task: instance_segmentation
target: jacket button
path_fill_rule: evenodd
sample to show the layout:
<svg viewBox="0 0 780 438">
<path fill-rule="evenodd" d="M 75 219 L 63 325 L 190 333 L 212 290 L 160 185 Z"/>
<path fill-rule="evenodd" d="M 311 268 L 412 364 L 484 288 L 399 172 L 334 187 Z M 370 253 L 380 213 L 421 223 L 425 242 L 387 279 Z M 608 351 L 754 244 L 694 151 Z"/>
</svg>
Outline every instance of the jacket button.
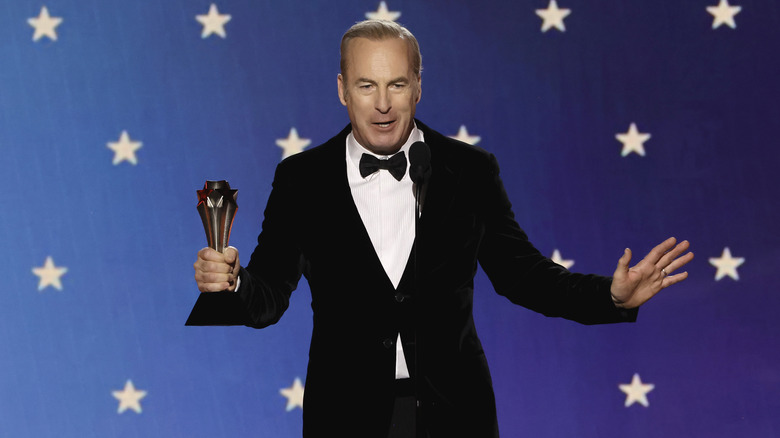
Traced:
<svg viewBox="0 0 780 438">
<path fill-rule="evenodd" d="M 388 349 L 392 348 L 394 344 L 394 342 L 392 339 L 388 338 L 383 341 L 383 346 Z"/>
<path fill-rule="evenodd" d="M 395 294 L 395 299 L 398 303 L 402 303 L 405 299 L 405 297 L 401 292 Z"/>
</svg>

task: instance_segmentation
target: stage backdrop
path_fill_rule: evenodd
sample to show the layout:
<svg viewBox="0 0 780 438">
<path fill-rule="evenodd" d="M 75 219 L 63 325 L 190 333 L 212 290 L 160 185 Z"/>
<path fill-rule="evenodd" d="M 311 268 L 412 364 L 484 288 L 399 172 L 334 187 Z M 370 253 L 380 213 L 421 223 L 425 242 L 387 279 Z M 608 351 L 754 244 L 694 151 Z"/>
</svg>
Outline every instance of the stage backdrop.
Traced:
<svg viewBox="0 0 780 438">
<path fill-rule="evenodd" d="M 671 235 L 692 241 L 695 256 L 688 281 L 663 293 L 641 309 L 637 324 L 589 327 L 537 315 L 496 295 L 482 272 L 476 280 L 475 316 L 493 374 L 503 437 L 770 437 L 780 435 L 780 337 L 778 275 L 780 269 L 778 124 L 780 120 L 780 5 L 767 0 L 549 0 L 309 1 L 189 0 L 139 1 L 13 0 L 0 3 L 0 231 L 2 276 L 0 302 L 0 437 L 299 437 L 311 318 L 309 285 L 302 281 L 280 323 L 261 331 L 243 327 L 184 327 L 184 323 L 198 295 L 191 264 L 206 241 L 194 194 L 209 179 L 227 179 L 238 192 L 238 211 L 231 240 L 246 262 L 253 248 L 276 164 L 284 157 L 324 142 L 348 123 L 347 113 L 337 99 L 338 42 L 348 26 L 367 17 L 383 17 L 409 26 L 422 45 L 424 71 L 418 117 L 433 128 L 495 153 L 518 220 L 541 251 L 575 271 L 610 275 L 625 246 L 633 249 L 637 259 Z M 356 381 L 343 384 L 357 406 L 368 388 Z"/>
</svg>

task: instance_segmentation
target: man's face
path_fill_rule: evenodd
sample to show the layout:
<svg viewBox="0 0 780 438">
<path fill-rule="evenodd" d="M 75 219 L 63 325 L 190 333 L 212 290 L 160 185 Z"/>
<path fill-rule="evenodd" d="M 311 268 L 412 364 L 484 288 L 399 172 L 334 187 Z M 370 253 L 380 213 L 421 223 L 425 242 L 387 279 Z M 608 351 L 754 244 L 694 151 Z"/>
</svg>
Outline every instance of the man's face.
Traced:
<svg viewBox="0 0 780 438">
<path fill-rule="evenodd" d="M 343 75 L 338 75 L 338 89 L 341 102 L 346 106 L 351 123 L 354 137 L 363 147 L 377 154 L 388 155 L 397 152 L 408 138 L 412 130 L 416 104 L 420 101 L 421 80 L 411 69 L 407 44 L 404 40 L 397 38 L 375 41 L 363 38 L 357 38 L 349 42 L 346 52 L 347 68 Z"/>
</svg>

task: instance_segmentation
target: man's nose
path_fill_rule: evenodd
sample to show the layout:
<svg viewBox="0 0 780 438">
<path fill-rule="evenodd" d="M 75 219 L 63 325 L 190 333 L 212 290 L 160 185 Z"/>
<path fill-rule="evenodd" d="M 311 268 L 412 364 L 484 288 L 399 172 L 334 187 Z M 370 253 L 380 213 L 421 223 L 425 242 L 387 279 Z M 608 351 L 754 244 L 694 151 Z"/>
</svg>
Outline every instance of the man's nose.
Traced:
<svg viewBox="0 0 780 438">
<path fill-rule="evenodd" d="M 390 110 L 391 106 L 390 97 L 388 91 L 381 88 L 376 94 L 375 107 L 380 113 L 386 114 Z"/>
</svg>

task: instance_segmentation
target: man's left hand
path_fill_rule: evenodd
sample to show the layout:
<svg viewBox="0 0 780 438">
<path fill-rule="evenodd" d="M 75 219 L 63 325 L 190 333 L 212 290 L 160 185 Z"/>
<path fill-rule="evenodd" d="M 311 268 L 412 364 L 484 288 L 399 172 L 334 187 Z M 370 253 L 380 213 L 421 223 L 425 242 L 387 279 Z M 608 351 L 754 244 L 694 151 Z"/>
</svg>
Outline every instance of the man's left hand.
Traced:
<svg viewBox="0 0 780 438">
<path fill-rule="evenodd" d="M 677 270 L 693 259 L 693 253 L 689 252 L 681 256 L 690 246 L 688 240 L 678 243 L 673 236 L 654 248 L 638 263 L 629 269 L 632 254 L 630 249 L 626 249 L 623 256 L 619 259 L 611 287 L 612 299 L 616 306 L 624 308 L 637 308 L 663 289 L 686 279 L 688 275 L 688 271 L 672 275 Z"/>
</svg>

